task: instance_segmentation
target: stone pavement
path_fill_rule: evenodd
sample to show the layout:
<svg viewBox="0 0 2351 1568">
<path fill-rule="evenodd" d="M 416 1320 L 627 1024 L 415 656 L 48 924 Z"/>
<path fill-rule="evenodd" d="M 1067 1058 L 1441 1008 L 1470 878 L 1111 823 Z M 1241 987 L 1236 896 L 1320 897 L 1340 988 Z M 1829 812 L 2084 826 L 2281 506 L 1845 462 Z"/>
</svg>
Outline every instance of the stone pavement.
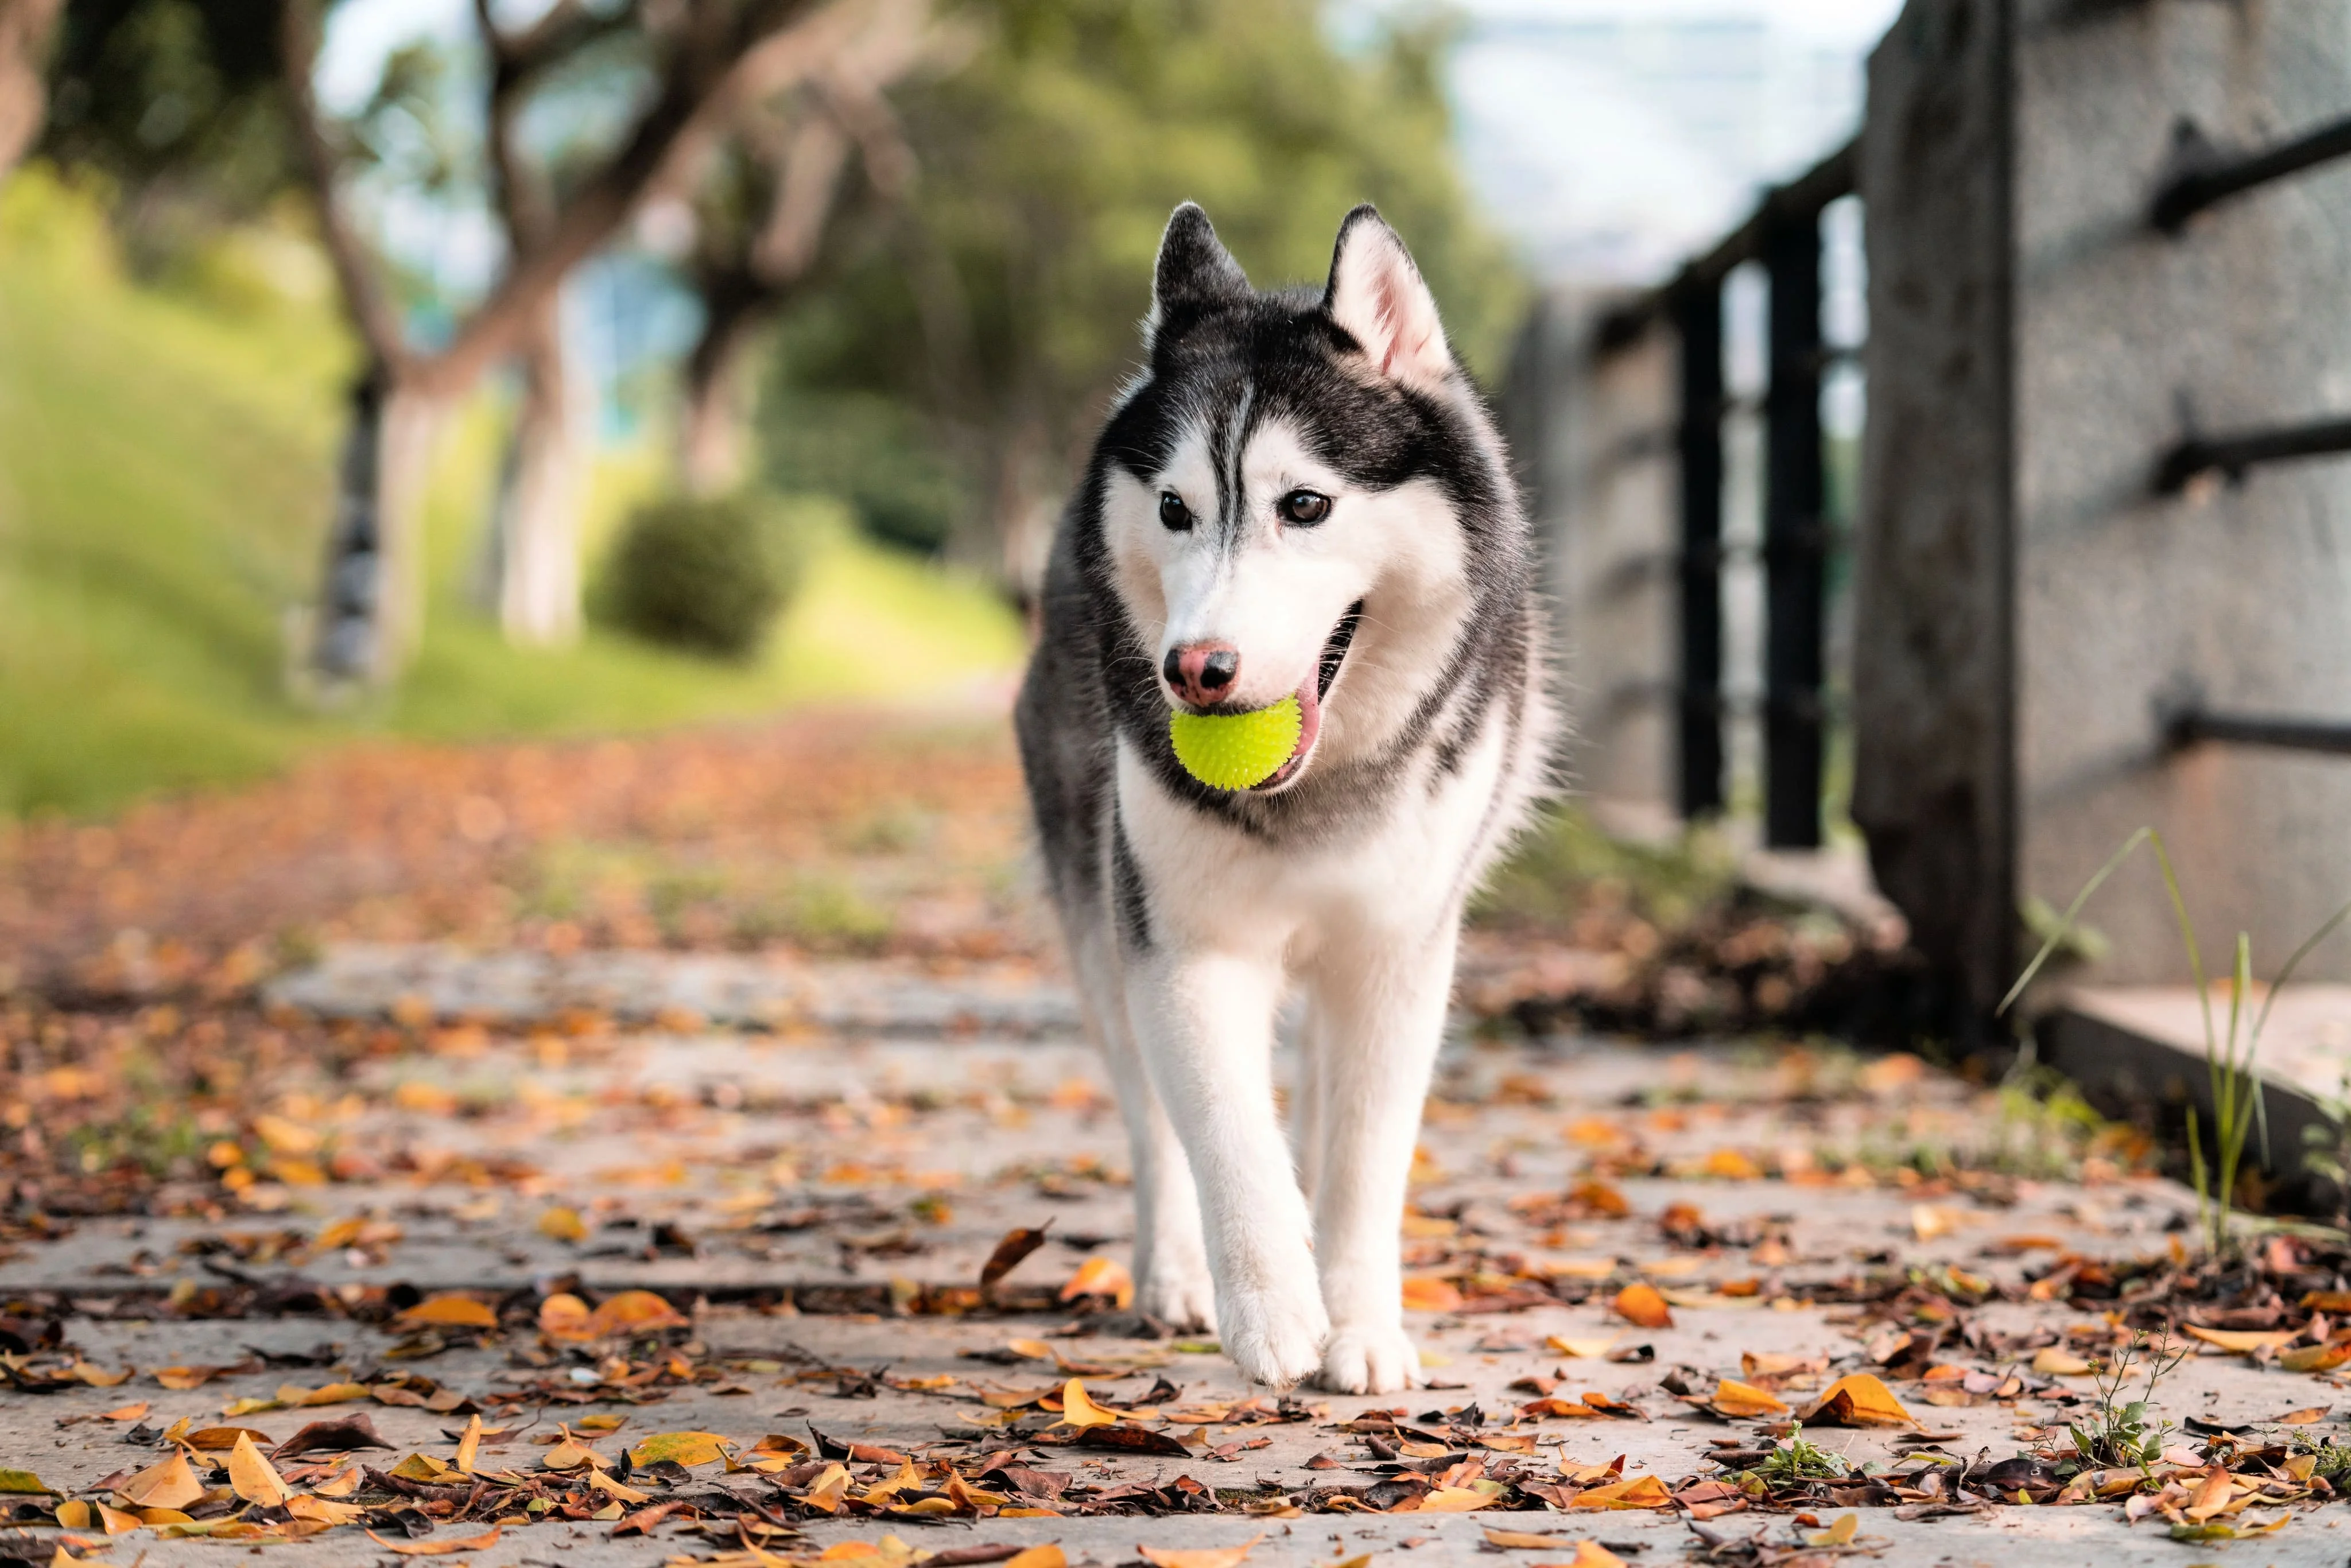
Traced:
<svg viewBox="0 0 2351 1568">
<path fill-rule="evenodd" d="M 2096 1402 L 2088 1365 L 2149 1309 L 2133 1261 L 2177 1257 L 2194 1204 L 2178 1186 L 2128 1173 L 2129 1139 L 2024 1097 L 1977 1090 L 1905 1056 L 1867 1060 L 1836 1050 L 1460 1039 L 1447 1051 L 1405 1227 L 1412 1317 L 1433 1386 L 1398 1397 L 1253 1391 L 1207 1342 L 1163 1333 L 1112 1300 L 1130 1235 L 1122 1132 L 1096 1062 L 1069 1031 L 1067 999 L 1020 965 L 811 964 L 789 973 L 654 956 L 492 972 L 445 952 L 340 952 L 279 996 L 329 1011 L 407 1015 L 429 1049 L 373 1059 L 350 1080 L 290 1076 L 226 1176 L 135 1218 L 89 1218 L 0 1244 L 0 1330 L 25 1342 L 0 1392 L 0 1465 L 92 1500 L 172 1453 L 164 1433 L 242 1424 L 272 1447 L 309 1424 L 364 1411 L 389 1448 L 355 1457 L 383 1472 L 413 1452 L 449 1465 L 472 1411 L 489 1427 L 473 1469 L 539 1473 L 561 1422 L 608 1459 L 658 1433 L 717 1433 L 745 1459 L 764 1436 L 891 1450 L 851 1464 L 855 1496 L 912 1458 L 975 1467 L 992 1449 L 1051 1483 L 1053 1514 L 810 1512 L 806 1473 L 632 1471 L 643 1497 L 700 1498 L 704 1534 L 683 1511 L 643 1539 L 594 1518 L 517 1526 L 443 1562 L 622 1565 L 738 1552 L 741 1511 L 772 1560 L 894 1535 L 920 1552 L 1056 1542 L 1071 1563 L 1123 1563 L 1153 1551 L 1255 1544 L 1250 1563 L 1573 1562 L 1584 1540 L 1630 1563 L 1697 1560 L 1775 1563 L 2343 1563 L 2345 1511 L 2310 1497 L 2218 1517 L 2289 1522 L 2258 1540 L 2180 1544 L 2113 1502 L 2058 1507 L 2047 1466 L 1991 1467 L 2062 1443 Z M 2327 1319 L 2293 1312 L 2251 1356 L 2227 1337 L 2284 1308 L 2204 1312 L 2219 1333 L 2159 1385 L 2156 1415 L 2177 1424 L 2155 1469 L 2201 1486 L 2212 1433 L 2262 1431 L 2240 1448 L 2341 1434 L 2330 1376 L 2279 1370 L 2281 1340 L 2328 1341 Z M 1787 1421 L 1698 1408 L 1729 1377 L 1800 1412 L 1848 1373 L 1879 1377 L 1910 1422 L 1802 1428 L 1847 1473 L 1794 1503 L 1706 1483 L 1761 1464 Z M 568 1337 L 558 1293 L 597 1303 L 632 1288 L 657 1291 L 686 1322 L 599 1343 Z M 1567 1511 L 1379 1511 L 1397 1499 L 1476 1490 L 1475 1459 L 1547 1487 Z M 1165 1455 L 1067 1444 L 1070 1377 Z M 105 1561 L 167 1567 L 242 1549 L 142 1529 L 113 1542 Z M 392 1548 L 348 1525 L 270 1550 L 324 1563 L 391 1562 Z M 1601 1511 L 1572 1505 L 1617 1457 L 1662 1507 Z M 2281 1237 L 2260 1253 L 2276 1281 L 2341 1292 L 2342 1276 Z M 1045 1240 L 981 1300 L 981 1266 L 1012 1228 L 1046 1228 Z M 444 1292 L 470 1292 L 499 1322 L 431 1322 Z M 379 1521 L 384 1543 L 478 1539 L 490 1514 L 411 1542 Z M 270 1404 L 336 1383 L 363 1385 L 312 1409 Z M 1670 1323 L 1628 1322 L 1646 1282 Z M 713 1031 L 688 1014 L 758 1019 L 758 1030 Z M 1552 1545 L 1491 1546 L 1492 1530 L 1552 1536 Z"/>
</svg>

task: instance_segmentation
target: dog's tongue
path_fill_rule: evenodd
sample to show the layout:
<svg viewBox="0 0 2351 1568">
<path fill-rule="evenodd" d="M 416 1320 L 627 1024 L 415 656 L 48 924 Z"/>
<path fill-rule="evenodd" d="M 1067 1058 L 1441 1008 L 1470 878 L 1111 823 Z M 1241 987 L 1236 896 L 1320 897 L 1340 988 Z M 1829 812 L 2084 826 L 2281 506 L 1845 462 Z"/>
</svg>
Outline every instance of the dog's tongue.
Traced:
<svg viewBox="0 0 2351 1568">
<path fill-rule="evenodd" d="M 1301 727 L 1299 737 L 1292 752 L 1290 766 L 1306 755 L 1313 746 L 1319 731 L 1320 707 L 1317 675 L 1311 674 L 1296 693 L 1301 711 Z"/>
</svg>

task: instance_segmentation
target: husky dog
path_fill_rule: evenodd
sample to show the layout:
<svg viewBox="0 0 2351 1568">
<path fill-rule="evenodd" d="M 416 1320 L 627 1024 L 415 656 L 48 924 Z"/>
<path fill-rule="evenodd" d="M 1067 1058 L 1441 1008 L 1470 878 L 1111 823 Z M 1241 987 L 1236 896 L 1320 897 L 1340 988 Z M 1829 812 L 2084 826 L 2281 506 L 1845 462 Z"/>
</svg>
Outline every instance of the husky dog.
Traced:
<svg viewBox="0 0 2351 1568">
<path fill-rule="evenodd" d="M 1493 423 L 1450 351 L 1430 293 L 1397 235 L 1367 204 L 1344 218 L 1326 288 L 1258 293 L 1194 204 L 1173 214 L 1157 257 L 1145 367 L 1117 401 L 1059 530 L 1043 588 L 1041 636 L 1016 709 L 1024 769 L 1089 1028 L 1104 1051 L 1133 1145 L 1137 1307 L 1173 1325 L 1215 1331 L 1244 1375 L 1278 1388 L 1311 1377 L 1339 1392 L 1389 1392 L 1418 1382 L 1418 1358 L 1401 1323 L 1399 1228 L 1423 1103 L 1443 1030 L 1464 903 L 1544 786 L 1551 732 L 1531 540 Z M 1296 696 L 1303 723 L 1289 760 L 1253 789 L 1220 791 L 1188 776 L 1170 745 L 1172 713 L 1249 712 Z M 1308 1002 L 1293 1159 L 1280 1125 L 1270 1063 L 1278 1005 L 1293 985 Z"/>
</svg>

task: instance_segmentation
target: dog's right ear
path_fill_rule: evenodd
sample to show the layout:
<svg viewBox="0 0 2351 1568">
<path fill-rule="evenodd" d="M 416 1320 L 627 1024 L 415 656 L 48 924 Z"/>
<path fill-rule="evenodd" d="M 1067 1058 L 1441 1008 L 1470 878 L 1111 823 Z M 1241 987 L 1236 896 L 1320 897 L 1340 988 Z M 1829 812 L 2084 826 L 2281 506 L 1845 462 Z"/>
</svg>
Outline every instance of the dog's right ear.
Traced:
<svg viewBox="0 0 2351 1568">
<path fill-rule="evenodd" d="M 1220 243 L 1204 209 L 1187 201 L 1176 209 L 1164 233 L 1155 267 L 1152 312 L 1145 324 L 1146 341 L 1155 341 L 1160 334 L 1201 311 L 1244 301 L 1251 297 L 1251 287 L 1243 270 Z"/>
</svg>

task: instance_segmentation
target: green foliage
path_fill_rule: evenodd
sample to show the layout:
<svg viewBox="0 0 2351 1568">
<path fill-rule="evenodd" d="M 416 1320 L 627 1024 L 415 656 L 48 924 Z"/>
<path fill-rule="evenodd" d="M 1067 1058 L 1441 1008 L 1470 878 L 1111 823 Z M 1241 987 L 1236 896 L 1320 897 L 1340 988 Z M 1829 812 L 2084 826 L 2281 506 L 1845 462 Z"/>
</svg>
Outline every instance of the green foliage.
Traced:
<svg viewBox="0 0 2351 1568">
<path fill-rule="evenodd" d="M 2109 1467 L 2146 1467 L 2159 1458 L 2173 1427 L 2155 1416 L 2153 1401 L 2160 1381 L 2187 1359 L 2191 1348 L 2184 1341 L 2175 1346 L 2156 1345 L 2146 1333 L 2138 1333 L 2110 1360 L 2102 1363 L 2096 1375 L 2094 1412 L 2087 1424 L 2068 1427 L 2078 1454 L 2090 1464 Z M 2135 1399 L 2123 1397 L 2135 1367 L 2142 1375 L 2143 1385 Z"/>
<path fill-rule="evenodd" d="M 1769 1455 L 1752 1472 L 1774 1488 L 1817 1480 L 1844 1479 L 1852 1469 L 1850 1463 L 1842 1457 L 1812 1443 L 1803 1437 L 1802 1424 L 1795 1424 L 1785 1443 L 1775 1446 Z"/>
<path fill-rule="evenodd" d="M 744 661 L 758 650 L 775 619 L 798 586 L 801 565 L 795 544 L 773 504 L 751 494 L 704 498 L 674 497 L 648 503 L 629 518 L 604 567 L 594 611 L 606 623 L 658 644 L 730 660 Z"/>
<path fill-rule="evenodd" d="M 1735 864 L 1718 841 L 1703 831 L 1687 832 L 1671 843 L 1651 846 L 1612 838 L 1572 804 L 1554 804 L 1519 841 L 1511 858 L 1492 873 L 1472 904 L 1471 917 L 1481 925 L 1519 929 L 1562 929 L 1595 903 L 1625 907 L 1649 923 L 1669 930 L 1685 925 L 1700 910 L 1729 896 L 1736 885 Z"/>
<path fill-rule="evenodd" d="M 763 435 L 768 470 L 779 488 L 836 496 L 849 507 L 864 532 L 880 542 L 925 555 L 943 554 L 965 501 L 960 473 L 926 437 L 920 418 L 905 404 L 876 394 L 850 392 L 822 397 L 787 388 L 764 409 Z"/>
<path fill-rule="evenodd" d="M 309 749 L 374 733 L 458 741 L 489 736 L 622 730 L 774 711 L 792 704 L 958 691 L 973 674 L 1014 669 L 1024 648 L 1019 620 L 985 584 L 860 542 L 835 507 L 818 500 L 785 502 L 810 549 L 805 587 L 755 664 L 724 666 L 596 630 L 570 650 L 517 650 L 467 608 L 466 586 L 497 455 L 496 418 L 463 417 L 441 455 L 426 511 L 436 606 L 413 676 L 391 703 L 324 716 L 287 698 L 285 612 L 313 590 L 350 351 L 325 290 L 281 287 L 318 257 L 283 231 L 239 231 L 222 265 L 234 285 L 141 287 L 125 279 L 99 203 L 34 163 L 0 189 L 0 816 L 108 810 L 150 791 L 248 779 Z M 610 463 L 597 476 L 589 533 L 619 485 Z"/>
<path fill-rule="evenodd" d="M 2309 953 L 2351 916 L 2351 903 L 2341 907 L 2296 948 L 2272 983 L 2257 1012 L 2247 1010 L 2252 987 L 2249 936 L 2240 931 L 2233 950 L 2226 1033 L 2216 1028 L 2211 995 L 2197 936 L 2165 841 L 2156 829 L 2140 828 L 2083 887 L 1998 1008 L 2003 1013 L 2012 1005 L 2072 933 L 2082 908 L 2110 876 L 2142 843 L 2152 847 L 2172 906 L 2200 1006 L 2216 1140 L 2208 1161 L 2200 1115 L 2191 1107 L 2186 1119 L 2190 1171 L 2208 1247 L 2218 1255 L 2231 1246 L 2231 1203 L 2249 1136 L 2258 1122 L 2267 1156 L 2266 1094 L 2255 1065 L 2262 1036 L 2275 1000 Z"/>
<path fill-rule="evenodd" d="M 1437 296 L 1452 340 L 1475 371 L 1499 372 L 1521 295 L 1501 246 L 1472 218 L 1452 162 L 1450 121 L 1437 78 L 1446 36 L 1436 25 L 1396 29 L 1359 55 L 1334 47 L 1314 0 L 968 0 L 950 12 L 979 39 L 970 63 L 935 83 L 903 94 L 903 118 L 923 172 L 904 210 L 850 227 L 828 272 L 786 313 L 776 365 L 784 383 L 805 393 L 866 392 L 921 412 L 961 483 L 963 526 L 987 530 L 1028 520 L 1064 486 L 1108 394 L 1137 361 L 1157 242 L 1172 207 L 1196 199 L 1259 286 L 1324 280 L 1339 219 L 1357 202 L 1374 200 L 1407 241 Z"/>
</svg>

